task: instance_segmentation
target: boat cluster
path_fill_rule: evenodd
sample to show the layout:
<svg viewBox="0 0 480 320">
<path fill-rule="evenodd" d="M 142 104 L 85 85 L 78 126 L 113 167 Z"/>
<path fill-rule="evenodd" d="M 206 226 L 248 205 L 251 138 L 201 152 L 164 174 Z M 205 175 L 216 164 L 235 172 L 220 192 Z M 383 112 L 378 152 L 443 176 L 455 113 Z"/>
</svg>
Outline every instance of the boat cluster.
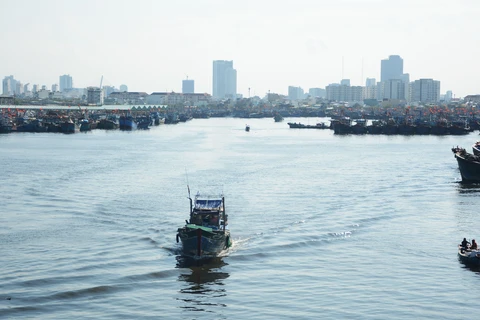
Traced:
<svg viewBox="0 0 480 320">
<path fill-rule="evenodd" d="M 148 129 L 152 126 L 163 124 L 174 124 L 187 121 L 192 117 L 180 116 L 174 113 L 168 114 L 162 114 L 158 112 L 142 111 L 138 112 L 130 111 L 116 112 L 118 111 L 102 112 L 93 111 L 93 112 L 83 111 L 67 112 L 59 110 L 50 110 L 46 111 L 40 110 L 16 110 L 13 112 L 4 112 L 0 113 L 0 133 L 25 132 L 34 132 L 38 133 L 43 132 L 74 133 L 80 131 L 89 131 L 95 129 L 113 130 L 117 129 L 124 130 Z"/>
<path fill-rule="evenodd" d="M 332 119 L 331 126 L 335 134 L 373 134 L 396 135 L 464 135 L 474 130 L 474 127 L 471 127 L 467 121 L 452 121 L 450 122 L 445 119 L 441 119 L 434 121 L 427 121 L 425 120 L 413 122 L 405 121 L 400 122 L 392 118 L 385 120 L 375 120 L 370 123 L 363 119 L 358 119 L 353 121 L 349 118 L 342 118 L 333 120 Z"/>
</svg>

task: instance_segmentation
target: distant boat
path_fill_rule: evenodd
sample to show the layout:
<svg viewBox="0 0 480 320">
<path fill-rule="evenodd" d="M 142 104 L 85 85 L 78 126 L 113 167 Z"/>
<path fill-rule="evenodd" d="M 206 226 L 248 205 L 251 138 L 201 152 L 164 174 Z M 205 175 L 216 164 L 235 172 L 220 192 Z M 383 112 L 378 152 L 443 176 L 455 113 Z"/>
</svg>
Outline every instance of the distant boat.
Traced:
<svg viewBox="0 0 480 320">
<path fill-rule="evenodd" d="M 283 116 L 277 113 L 276 115 L 275 113 L 274 120 L 276 122 L 280 122 L 284 120 Z"/>
<path fill-rule="evenodd" d="M 218 256 L 220 252 L 230 247 L 232 243 L 230 237 L 230 232 L 228 229 L 228 216 L 225 211 L 225 200 L 223 195 L 217 196 L 205 196 L 198 193 L 193 200 L 189 196 L 190 204 L 190 216 L 184 227 L 178 228 L 176 238 L 177 242 L 181 242 L 183 256 L 198 258 L 209 258 Z"/>
<path fill-rule="evenodd" d="M 315 125 L 307 125 L 300 123 L 293 123 L 289 122 L 288 124 L 290 128 L 297 129 L 330 129 L 330 126 L 322 122 L 323 123 L 318 123 Z"/>
<path fill-rule="evenodd" d="M 247 125 L 246 124 L 245 131 L 249 132 L 250 131 L 250 127 L 251 126 Z"/>
<path fill-rule="evenodd" d="M 121 115 L 119 119 L 119 126 L 120 130 L 124 130 L 129 131 L 138 129 L 137 128 L 137 123 L 136 123 L 134 118 L 130 115 Z"/>
<path fill-rule="evenodd" d="M 462 182 L 471 183 L 480 183 L 480 157 L 469 153 L 463 148 L 456 147 L 451 149 L 458 163 L 459 168 L 462 180 Z"/>
</svg>

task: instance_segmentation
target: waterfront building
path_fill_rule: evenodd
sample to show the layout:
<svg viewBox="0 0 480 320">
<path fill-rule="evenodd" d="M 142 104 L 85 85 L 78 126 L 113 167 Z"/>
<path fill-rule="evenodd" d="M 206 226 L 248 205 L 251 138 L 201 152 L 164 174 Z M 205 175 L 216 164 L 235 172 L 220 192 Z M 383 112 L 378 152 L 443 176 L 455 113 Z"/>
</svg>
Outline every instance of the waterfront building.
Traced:
<svg viewBox="0 0 480 320">
<path fill-rule="evenodd" d="M 194 93 L 194 80 L 189 80 L 187 77 L 187 79 L 182 81 L 182 93 L 186 94 L 193 93 Z"/>
<path fill-rule="evenodd" d="M 301 87 L 289 86 L 288 89 L 288 99 L 293 101 L 300 100 L 304 98 L 304 91 Z"/>
<path fill-rule="evenodd" d="M 120 84 L 119 91 L 122 92 L 128 92 L 128 88 L 127 85 L 123 84 L 121 86 Z"/>
<path fill-rule="evenodd" d="M 51 92 L 52 90 L 52 92 L 56 92 L 60 90 L 57 89 L 59 88 L 58 84 L 52 84 Z"/>
<path fill-rule="evenodd" d="M 392 79 L 400 79 L 402 74 L 403 74 L 403 60 L 400 56 L 396 55 L 390 55 L 388 59 L 381 60 L 381 77 L 380 82 L 386 81 Z"/>
<path fill-rule="evenodd" d="M 326 96 L 326 90 L 322 88 L 310 88 L 309 90 L 309 94 L 311 97 L 320 98 L 325 98 Z"/>
<path fill-rule="evenodd" d="M 204 93 L 188 93 L 162 92 L 154 92 L 145 98 L 146 103 L 150 105 L 163 105 L 174 106 L 178 105 L 187 106 L 203 106 L 208 104 L 211 100 L 211 95 Z"/>
<path fill-rule="evenodd" d="M 71 76 L 69 75 L 63 75 L 59 77 L 59 87 L 61 92 L 63 92 L 69 89 L 72 89 L 73 87 L 73 81 Z"/>
<path fill-rule="evenodd" d="M 97 87 L 88 87 L 87 90 L 87 104 L 90 105 L 103 105 L 104 101 L 104 98 L 103 91 L 101 88 Z"/>
<path fill-rule="evenodd" d="M 436 103 L 440 101 L 440 82 L 432 79 L 419 79 L 412 82 L 411 89 L 412 102 L 431 103 Z"/>
<path fill-rule="evenodd" d="M 341 102 L 362 102 L 364 98 L 364 87 L 360 86 L 351 86 L 335 84 L 331 84 L 326 87 L 326 94 L 327 100 Z"/>
<path fill-rule="evenodd" d="M 219 60 L 215 60 L 213 63 L 213 99 L 236 99 L 237 95 L 237 71 L 233 67 L 233 61 Z"/>
<path fill-rule="evenodd" d="M 102 86 L 103 91 L 104 93 L 104 97 L 107 98 L 111 95 L 110 94 L 116 91 L 117 91 L 115 87 L 113 86 Z"/>
<path fill-rule="evenodd" d="M 49 99 L 51 91 L 46 89 L 47 88 L 43 88 L 37 92 L 37 95 L 39 99 Z"/>
<path fill-rule="evenodd" d="M 110 99 L 114 101 L 118 104 L 142 104 L 142 105 L 146 103 L 146 97 L 149 95 L 145 92 L 133 92 L 121 91 L 119 92 L 112 92 L 109 96 Z"/>
</svg>

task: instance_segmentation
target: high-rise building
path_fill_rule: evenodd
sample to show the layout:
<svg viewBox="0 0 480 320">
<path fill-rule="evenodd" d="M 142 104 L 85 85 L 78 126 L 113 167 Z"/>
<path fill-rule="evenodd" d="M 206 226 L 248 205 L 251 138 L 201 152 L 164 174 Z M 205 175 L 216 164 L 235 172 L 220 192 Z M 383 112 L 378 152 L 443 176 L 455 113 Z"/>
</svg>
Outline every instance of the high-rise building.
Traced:
<svg viewBox="0 0 480 320">
<path fill-rule="evenodd" d="M 350 86 L 350 79 L 342 79 L 340 83 L 340 85 Z"/>
<path fill-rule="evenodd" d="M 440 99 L 440 82 L 432 79 L 419 79 L 412 82 L 411 91 L 412 101 L 416 102 L 431 103 L 437 103 Z"/>
<path fill-rule="evenodd" d="M 182 81 L 182 93 L 186 94 L 190 93 L 194 93 L 194 80 L 189 80 L 187 77 L 187 79 Z"/>
<path fill-rule="evenodd" d="M 288 96 L 289 100 L 299 100 L 304 98 L 304 91 L 301 87 L 289 86 L 288 89 Z"/>
<path fill-rule="evenodd" d="M 128 92 L 128 88 L 127 85 L 123 84 L 119 87 L 120 92 Z"/>
<path fill-rule="evenodd" d="M 60 92 L 64 92 L 65 90 L 72 89 L 73 87 L 73 81 L 71 76 L 69 75 L 63 75 L 59 77 L 59 82 Z"/>
<path fill-rule="evenodd" d="M 237 95 L 237 71 L 233 67 L 233 61 L 217 60 L 213 62 L 213 98 L 218 99 L 232 98 L 235 99 Z"/>
<path fill-rule="evenodd" d="M 56 92 L 59 91 L 58 88 L 58 84 L 52 84 L 51 90 L 52 92 Z"/>
<path fill-rule="evenodd" d="M 393 79 L 401 79 L 401 75 L 403 74 L 403 60 L 400 56 L 396 55 L 390 55 L 388 59 L 381 60 L 381 82 Z"/>
<path fill-rule="evenodd" d="M 14 95 L 16 91 L 17 87 L 17 80 L 14 79 L 13 75 L 9 75 L 11 76 L 7 76 L 3 79 L 2 86 L 3 91 L 2 91 L 4 95 Z"/>
</svg>

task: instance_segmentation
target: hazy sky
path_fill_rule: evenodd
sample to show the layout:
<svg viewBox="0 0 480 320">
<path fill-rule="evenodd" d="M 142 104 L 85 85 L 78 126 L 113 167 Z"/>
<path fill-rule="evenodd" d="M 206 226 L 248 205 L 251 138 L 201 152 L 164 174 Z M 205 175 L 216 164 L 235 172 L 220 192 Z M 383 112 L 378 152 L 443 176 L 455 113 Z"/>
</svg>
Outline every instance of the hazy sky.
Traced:
<svg viewBox="0 0 480 320">
<path fill-rule="evenodd" d="M 159 91 L 181 91 L 181 81 L 187 77 L 195 81 L 195 92 L 212 92 L 212 60 L 233 60 L 237 75 L 237 91 L 247 96 L 249 86 L 253 95 L 264 96 L 268 91 L 287 94 L 289 85 L 299 86 L 307 90 L 313 87 L 322 87 L 348 77 L 353 85 L 365 85 L 365 77 L 380 79 L 380 60 L 396 53 L 404 59 L 404 72 L 410 74 L 410 79 L 431 78 L 441 81 L 441 93 L 451 89 L 456 97 L 480 93 L 480 0 L 281 0 L 84 0 L 0 0 L 0 78 L 11 75 L 21 82 L 49 86 L 58 82 L 60 75 L 71 74 L 75 87 L 98 86 L 103 75 L 103 85 L 128 85 L 129 91 L 143 91 L 149 93 Z"/>
</svg>

